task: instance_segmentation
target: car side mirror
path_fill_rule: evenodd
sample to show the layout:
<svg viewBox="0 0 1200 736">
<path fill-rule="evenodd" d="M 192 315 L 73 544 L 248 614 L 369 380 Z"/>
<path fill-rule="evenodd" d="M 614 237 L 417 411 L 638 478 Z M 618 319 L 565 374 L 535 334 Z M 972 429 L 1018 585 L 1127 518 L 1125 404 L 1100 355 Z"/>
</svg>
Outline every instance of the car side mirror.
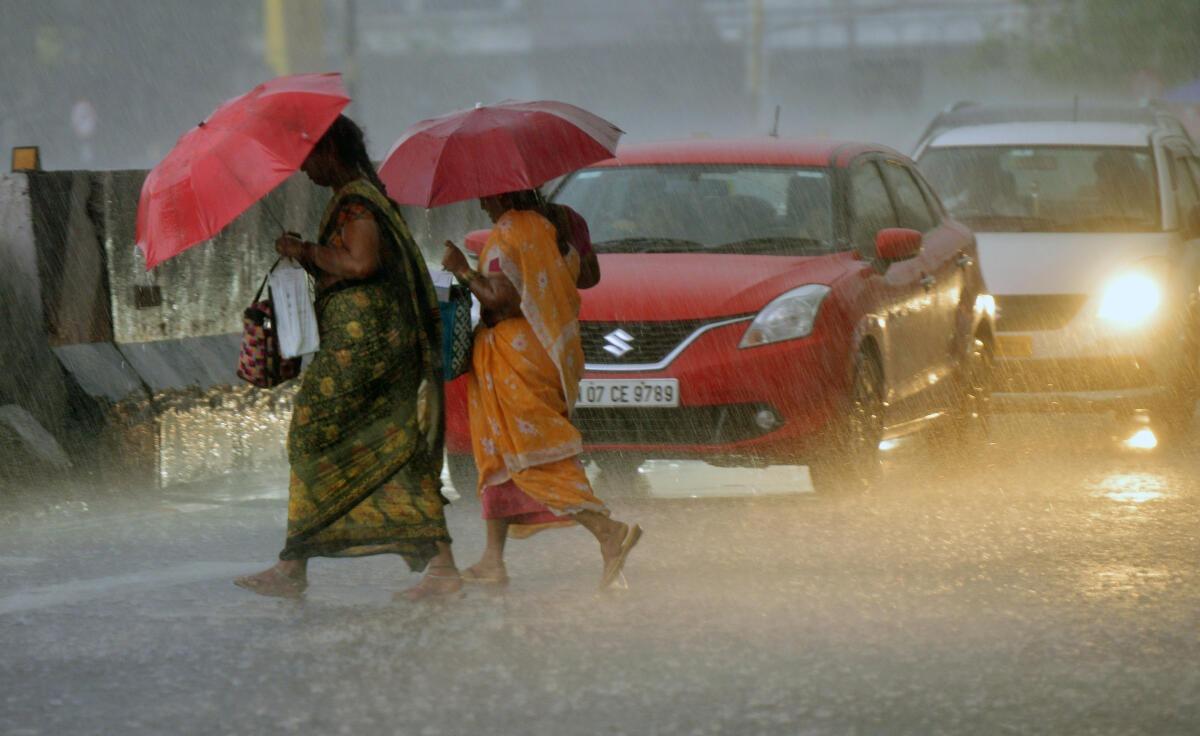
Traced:
<svg viewBox="0 0 1200 736">
<path fill-rule="evenodd" d="M 467 234 L 465 240 L 465 245 L 466 249 L 477 256 L 481 253 L 490 235 L 491 231 L 486 229 L 472 231 Z"/>
<path fill-rule="evenodd" d="M 876 252 L 879 259 L 887 263 L 909 260 L 917 256 L 921 251 L 923 235 L 918 231 L 906 228 L 886 228 L 879 231 L 876 236 Z"/>
</svg>

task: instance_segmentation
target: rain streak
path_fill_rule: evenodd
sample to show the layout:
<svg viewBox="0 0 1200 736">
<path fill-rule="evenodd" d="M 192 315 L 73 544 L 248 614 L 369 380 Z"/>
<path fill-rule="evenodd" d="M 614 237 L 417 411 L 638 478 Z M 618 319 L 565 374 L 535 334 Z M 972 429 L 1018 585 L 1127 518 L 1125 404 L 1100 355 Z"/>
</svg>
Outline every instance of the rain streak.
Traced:
<svg viewBox="0 0 1200 736">
<path fill-rule="evenodd" d="M 1200 426 L 1200 3 L 1189 0 L 171 0 L 0 0 L 0 495 L 0 734 L 66 734 L 1188 734 L 1200 731 Z"/>
</svg>

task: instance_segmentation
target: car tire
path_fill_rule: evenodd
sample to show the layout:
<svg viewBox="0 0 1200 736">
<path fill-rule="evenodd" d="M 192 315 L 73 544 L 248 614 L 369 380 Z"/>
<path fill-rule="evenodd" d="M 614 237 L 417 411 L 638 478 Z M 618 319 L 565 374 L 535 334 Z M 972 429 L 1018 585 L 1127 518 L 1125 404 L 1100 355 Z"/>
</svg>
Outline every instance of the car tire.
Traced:
<svg viewBox="0 0 1200 736">
<path fill-rule="evenodd" d="M 823 495 L 870 490 L 878 481 L 882 471 L 882 460 L 879 446 L 883 432 L 882 372 L 876 359 L 866 351 L 860 351 L 856 357 L 850 395 L 844 412 L 837 419 L 825 447 L 818 456 L 810 459 L 808 467 L 814 490 Z"/>
<path fill-rule="evenodd" d="M 1154 429 L 1158 450 L 1170 450 L 1187 444 L 1191 436 L 1196 398 L 1189 392 L 1177 397 L 1151 413 L 1150 427 Z"/>
<path fill-rule="evenodd" d="M 1195 330 L 1187 333 L 1191 339 L 1184 338 L 1181 353 L 1187 362 L 1179 370 L 1173 380 L 1169 398 L 1150 412 L 1151 426 L 1154 430 L 1159 450 L 1170 450 L 1188 443 L 1192 435 L 1192 429 L 1196 403 L 1200 396 L 1200 349 Z"/>
<path fill-rule="evenodd" d="M 460 499 L 459 503 L 466 504 L 477 503 L 479 498 L 477 490 L 478 474 L 473 455 L 469 454 L 447 453 L 446 459 L 451 482 Z"/>
<path fill-rule="evenodd" d="M 936 456 L 959 460 L 963 459 L 965 453 L 976 451 L 987 444 L 989 433 L 990 406 L 994 374 L 994 358 L 986 342 L 977 336 L 973 341 L 962 372 L 955 377 L 954 404 L 947 416 L 937 421 L 926 434 L 926 441 L 930 451 Z"/>
</svg>

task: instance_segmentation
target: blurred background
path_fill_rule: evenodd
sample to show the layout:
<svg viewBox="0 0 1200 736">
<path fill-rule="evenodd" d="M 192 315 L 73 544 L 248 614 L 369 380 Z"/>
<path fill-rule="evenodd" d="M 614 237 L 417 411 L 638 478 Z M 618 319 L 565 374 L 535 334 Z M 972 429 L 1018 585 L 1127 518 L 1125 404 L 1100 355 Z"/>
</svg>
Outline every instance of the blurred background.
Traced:
<svg viewBox="0 0 1200 736">
<path fill-rule="evenodd" d="M 377 158 L 411 122 L 474 104 L 509 98 L 557 98 L 593 109 L 625 127 L 630 141 L 702 136 L 781 134 L 873 139 L 907 151 L 933 113 L 958 100 L 1070 102 L 1076 94 L 1088 101 L 1136 101 L 1166 96 L 1180 99 L 1177 111 L 1195 131 L 1200 125 L 1200 109 L 1178 91 L 1200 75 L 1200 3 L 1190 0 L 673 0 L 230 0 L 134 2 L 130 0 L 0 0 L 0 151 L 16 145 L 40 145 L 45 168 L 148 168 L 219 102 L 274 74 L 337 69 L 347 74 L 356 100 L 350 112 L 364 124 Z"/>
</svg>

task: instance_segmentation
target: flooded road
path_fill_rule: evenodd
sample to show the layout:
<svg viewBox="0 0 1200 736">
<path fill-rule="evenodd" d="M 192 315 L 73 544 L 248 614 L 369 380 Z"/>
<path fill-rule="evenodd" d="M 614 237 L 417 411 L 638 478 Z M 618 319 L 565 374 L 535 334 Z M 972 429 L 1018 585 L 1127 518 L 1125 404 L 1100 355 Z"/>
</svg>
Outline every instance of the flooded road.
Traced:
<svg viewBox="0 0 1200 736">
<path fill-rule="evenodd" d="M 996 422 L 992 446 L 972 463 L 948 470 L 932 463 L 918 441 L 898 450 L 886 483 L 873 494 L 826 498 L 808 492 L 804 468 L 739 471 L 660 462 L 644 466 L 633 494 L 610 498 L 618 517 L 642 523 L 647 535 L 628 565 L 629 590 L 598 596 L 599 552 L 581 530 L 553 531 L 509 545 L 510 590 L 501 596 L 472 589 L 462 601 L 420 606 L 390 602 L 392 593 L 417 581 L 395 557 L 315 561 L 303 603 L 260 598 L 232 586 L 233 576 L 263 568 L 282 545 L 285 497 L 283 472 L 212 484 L 39 508 L 6 516 L 0 535 L 1 732 L 6 734 L 277 733 L 547 734 L 1194 733 L 1200 726 L 1200 575 L 1200 458 L 1194 446 L 1158 455 L 1119 448 L 1110 425 L 1094 419 L 1011 417 Z M 460 563 L 472 563 L 484 545 L 477 505 L 456 504 L 448 516 Z"/>
</svg>

